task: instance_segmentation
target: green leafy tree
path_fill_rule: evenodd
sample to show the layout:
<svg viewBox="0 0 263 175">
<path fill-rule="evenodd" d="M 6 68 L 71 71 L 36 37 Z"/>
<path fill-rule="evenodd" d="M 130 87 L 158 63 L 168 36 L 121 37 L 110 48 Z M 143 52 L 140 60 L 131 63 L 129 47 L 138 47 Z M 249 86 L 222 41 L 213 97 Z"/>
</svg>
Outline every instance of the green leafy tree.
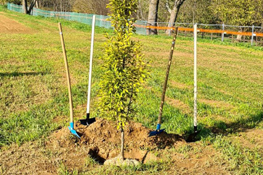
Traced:
<svg viewBox="0 0 263 175">
<path fill-rule="evenodd" d="M 231 0 L 233 1 L 225 0 L 213 0 L 210 7 L 212 9 L 213 15 L 217 17 L 218 19 L 217 23 L 223 22 L 227 24 L 238 25 L 252 25 L 254 22 L 253 16 L 257 15 L 255 9 L 257 5 L 258 4 L 254 2 L 256 1 L 248 0 Z"/>
<path fill-rule="evenodd" d="M 193 23 L 207 23 L 211 24 L 214 23 L 214 16 L 211 15 L 213 9 L 209 8 L 211 5 L 211 1 L 213 0 L 188 0 L 184 2 L 184 3 L 181 7 L 180 12 L 178 15 L 178 22 Z"/>
<path fill-rule="evenodd" d="M 0 0 L 0 4 L 5 4 L 9 2 L 10 3 L 12 3 L 20 5 L 22 4 L 22 0 Z"/>
<path fill-rule="evenodd" d="M 101 115 L 110 119 L 113 119 L 118 121 L 117 129 L 121 129 L 121 138 L 122 144 L 121 155 L 122 159 L 124 154 L 123 148 L 124 140 L 124 127 L 128 120 L 135 116 L 134 104 L 140 87 L 145 80 L 147 73 L 146 65 L 143 61 L 143 56 L 141 52 L 141 46 L 139 42 L 136 42 L 131 39 L 132 35 L 135 30 L 133 25 L 135 21 L 133 17 L 137 7 L 137 0 L 110 0 L 108 7 L 111 11 L 110 20 L 114 29 L 114 36 L 106 36 L 108 40 L 105 44 L 105 54 L 103 58 L 104 63 L 103 67 L 104 73 L 101 78 L 99 96 L 99 108 Z"/>
</svg>

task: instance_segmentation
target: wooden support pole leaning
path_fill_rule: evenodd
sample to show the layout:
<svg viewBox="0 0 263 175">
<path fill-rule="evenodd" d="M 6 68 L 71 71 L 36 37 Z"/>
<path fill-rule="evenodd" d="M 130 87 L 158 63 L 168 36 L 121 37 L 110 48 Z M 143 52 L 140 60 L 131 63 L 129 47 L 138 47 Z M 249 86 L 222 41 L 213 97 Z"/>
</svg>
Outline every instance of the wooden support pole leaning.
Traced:
<svg viewBox="0 0 263 175">
<path fill-rule="evenodd" d="M 70 122 L 73 122 L 73 104 L 72 100 L 71 87 L 70 75 L 69 74 L 68 65 L 66 52 L 64 40 L 62 30 L 61 23 L 58 23 L 59 27 L 60 36 L 62 47 L 64 59 L 64 61 L 66 72 L 67 79 L 68 91 L 69 98 L 70 112 Z"/>
<path fill-rule="evenodd" d="M 161 124 L 162 113 L 163 111 L 163 107 L 165 99 L 165 95 L 167 87 L 169 74 L 172 61 L 173 54 L 175 43 L 177 36 L 178 31 L 178 27 L 176 27 L 175 31 L 175 35 L 174 35 L 171 47 L 169 61 L 167 66 L 166 75 L 165 81 L 163 86 L 163 90 L 162 94 L 160 107 L 159 112 L 158 120 L 158 124 Z"/>
<path fill-rule="evenodd" d="M 164 103 L 165 99 L 165 95 L 167 87 L 168 80 L 169 76 L 170 69 L 172 61 L 172 60 L 174 49 L 175 44 L 178 32 L 178 27 L 176 27 L 175 30 L 175 32 L 171 46 L 169 59 L 166 71 L 166 75 L 164 84 L 163 85 L 163 90 L 162 94 L 160 107 L 159 110 L 158 122 L 157 126 L 156 131 L 154 131 L 150 132 L 149 136 L 150 136 L 156 135 L 160 133 L 165 129 L 161 129 L 162 117 Z"/>
<path fill-rule="evenodd" d="M 197 24 L 195 24 L 194 27 L 194 133 L 197 133 Z"/>
<path fill-rule="evenodd" d="M 70 112 L 70 126 L 68 127 L 71 133 L 78 137 L 79 139 L 80 137 L 74 129 L 73 111 L 73 105 L 72 98 L 71 87 L 70 76 L 68 66 L 66 51 L 65 46 L 62 30 L 61 23 L 58 23 L 59 30 L 61 42 L 63 53 L 65 66 L 67 79 L 68 91 L 69 100 Z"/>
</svg>

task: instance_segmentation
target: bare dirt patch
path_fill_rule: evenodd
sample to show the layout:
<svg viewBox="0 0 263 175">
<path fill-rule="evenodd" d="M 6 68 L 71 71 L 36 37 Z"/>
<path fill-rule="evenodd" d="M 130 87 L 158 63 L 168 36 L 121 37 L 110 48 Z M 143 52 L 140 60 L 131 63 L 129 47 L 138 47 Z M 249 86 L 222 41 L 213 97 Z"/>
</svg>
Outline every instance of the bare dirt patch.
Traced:
<svg viewBox="0 0 263 175">
<path fill-rule="evenodd" d="M 19 147 L 15 145 L 11 146 L 8 150 L 0 152 L 0 174 L 49 174 L 53 172 L 56 172 L 56 163 L 52 160 L 51 160 L 43 154 L 44 149 L 39 147 L 36 143 L 34 143 L 30 142 L 23 145 L 23 146 Z M 59 160 L 57 162 L 59 165 Z"/>
<path fill-rule="evenodd" d="M 226 110 L 230 110 L 234 108 L 234 106 L 228 103 L 223 101 L 219 101 L 204 99 L 200 99 L 198 100 L 202 103 L 204 103 L 216 108 L 222 108 Z"/>
<path fill-rule="evenodd" d="M 257 149 L 262 150 L 263 146 L 263 140 L 262 136 L 263 134 L 263 130 L 261 129 L 249 129 L 244 132 L 240 132 L 238 136 L 235 137 L 235 140 L 238 140 L 239 142 L 242 146 L 247 148 L 252 149 L 259 148 Z"/>
<path fill-rule="evenodd" d="M 31 33 L 32 31 L 31 29 L 27 27 L 22 24 L 21 24 L 14 20 L 0 14 L 0 33 Z"/>
<path fill-rule="evenodd" d="M 211 146 L 207 146 L 205 147 L 200 145 L 196 143 L 192 143 L 187 146 L 191 149 L 186 153 L 180 153 L 180 151 L 172 155 L 172 160 L 176 162 L 175 167 L 176 171 L 181 172 L 178 174 L 232 174 L 227 171 L 225 166 L 226 162 L 223 161 L 220 157 L 220 153 L 214 150 Z"/>
<path fill-rule="evenodd" d="M 26 174 L 56 174 L 59 168 L 62 164 L 70 170 L 78 169 L 79 172 L 83 171 L 87 166 L 87 158 L 91 157 L 100 164 L 103 164 L 105 160 L 115 157 L 119 154 L 120 146 L 120 132 L 116 130 L 114 122 L 103 119 L 97 119 L 97 121 L 88 127 L 81 125 L 78 122 L 75 129 L 82 135 L 81 139 L 78 139 L 70 133 L 67 127 L 62 128 L 53 133 L 52 135 L 43 142 L 34 142 L 26 143 L 20 147 L 13 145 L 5 151 L 0 152 L 0 171 L 4 174 L 15 174 L 19 173 Z M 174 147 L 180 144 L 186 144 L 182 137 L 172 134 L 163 133 L 157 136 L 152 137 L 148 137 L 150 130 L 144 127 L 140 124 L 131 122 L 126 128 L 125 137 L 126 140 L 125 145 L 125 158 L 135 159 L 143 163 L 145 163 L 158 160 L 150 151 L 150 150 Z"/>
<path fill-rule="evenodd" d="M 182 83 L 171 80 L 170 81 L 172 86 L 173 86 L 180 89 L 189 89 L 194 88 L 190 86 Z"/>
<path fill-rule="evenodd" d="M 166 97 L 166 102 L 171 105 L 177 108 L 182 111 L 182 112 L 186 114 L 190 114 L 191 112 L 191 111 L 190 107 L 186 104 L 179 100 Z"/>
<path fill-rule="evenodd" d="M 107 159 L 115 157 L 119 153 L 120 141 L 120 132 L 116 128 L 116 123 L 103 119 L 98 119 L 95 123 L 87 127 L 82 125 L 77 125 L 77 131 L 82 135 L 81 140 L 81 144 L 85 144 L 98 149 L 98 155 L 103 158 Z M 167 147 L 171 147 L 175 146 L 179 142 L 185 142 L 180 136 L 172 134 L 163 133 L 154 137 L 148 137 L 151 130 L 141 125 L 143 124 L 137 123 L 132 122 L 127 125 L 125 135 L 125 139 L 128 141 L 125 143 L 125 147 L 134 152 L 134 153 L 131 152 L 126 155 L 130 155 L 132 157 L 125 157 L 128 158 L 137 159 L 141 161 L 146 153 L 145 149 L 146 150 L 150 150 L 158 148 L 162 148 L 163 149 Z M 140 156 L 133 153 L 139 154 L 142 150 L 142 154 Z"/>
<path fill-rule="evenodd" d="M 67 127 L 62 128 L 56 131 L 46 139 L 33 142 L 26 143 L 19 147 L 14 145 L 7 149 L 0 150 L 0 173 L 7 174 L 57 174 L 62 167 L 66 167 L 67 171 L 72 172 L 77 169 L 79 173 L 101 168 L 104 161 L 117 156 L 120 149 L 120 132 L 116 130 L 116 123 L 102 119 L 97 119 L 96 122 L 87 127 L 77 123 L 75 128 L 82 138 L 78 139 L 70 133 Z M 173 134 L 168 134 L 164 132 L 158 136 L 148 137 L 148 135 L 151 130 L 138 123 L 130 122 L 125 129 L 125 158 L 135 159 L 142 163 L 147 163 L 159 161 L 171 161 L 173 166 L 168 168 L 172 171 L 175 170 L 180 174 L 187 174 L 195 172 L 209 174 L 216 172 L 228 173 L 214 161 L 218 153 L 206 147 L 205 149 L 197 143 L 193 143 L 189 144 L 184 141 L 181 136 Z M 91 158 L 97 162 L 95 165 L 92 163 Z M 188 149 L 184 154 L 184 148 Z"/>
</svg>

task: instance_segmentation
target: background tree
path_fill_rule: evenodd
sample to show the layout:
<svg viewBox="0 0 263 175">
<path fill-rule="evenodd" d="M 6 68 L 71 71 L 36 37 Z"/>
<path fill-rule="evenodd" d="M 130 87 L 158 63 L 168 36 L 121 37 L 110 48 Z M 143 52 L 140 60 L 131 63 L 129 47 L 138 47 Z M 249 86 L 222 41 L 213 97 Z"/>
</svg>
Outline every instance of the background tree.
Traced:
<svg viewBox="0 0 263 175">
<path fill-rule="evenodd" d="M 242 25 L 250 26 L 254 25 L 261 26 L 263 32 L 263 0 L 231 0 L 233 1 L 225 0 L 168 0 L 138 0 L 138 10 L 136 15 L 138 19 L 147 20 L 150 25 L 156 26 L 158 22 L 170 22 L 171 24 L 176 21 L 186 23 L 192 23 L 221 24 L 223 23 L 231 25 Z M 84 13 L 91 13 L 101 15 L 107 15 L 110 11 L 105 7 L 109 0 L 37 0 L 40 9 L 55 11 L 70 11 Z M 0 3 L 4 3 L 9 2 L 21 5 L 23 1 L 27 1 L 26 2 L 30 9 L 30 5 L 33 0 L 0 0 Z M 150 30 L 149 33 L 157 33 L 157 30 Z M 178 14 L 179 7 L 180 5 L 180 13 Z"/>
<path fill-rule="evenodd" d="M 136 99 L 138 91 L 145 79 L 147 73 L 145 64 L 142 59 L 141 46 L 139 43 L 131 40 L 132 34 L 135 29 L 133 25 L 135 20 L 131 15 L 137 10 L 137 0 L 111 0 L 107 7 L 111 10 L 110 20 L 114 29 L 114 36 L 107 36 L 108 41 L 105 44 L 105 54 L 103 58 L 103 70 L 104 72 L 101 78 L 99 94 L 99 108 L 101 116 L 116 120 L 118 121 L 118 128 L 121 132 L 121 158 L 124 159 L 124 127 L 127 121 L 135 115 L 134 105 L 133 105 Z"/>
<path fill-rule="evenodd" d="M 159 0 L 150 0 L 149 7 L 148 18 L 147 25 L 152 26 L 157 26 L 158 14 Z M 148 35 L 155 34 L 157 34 L 157 29 L 148 29 L 147 32 Z"/>
<path fill-rule="evenodd" d="M 29 1 L 30 4 L 28 8 L 28 1 L 27 0 L 23 0 L 24 13 L 26 14 L 30 14 L 33 9 L 34 5 L 35 7 L 36 1 L 37 0 L 33 0 Z"/>
<path fill-rule="evenodd" d="M 257 4 L 255 8 L 255 16 L 253 17 L 254 23 L 254 25 L 261 26 L 261 32 L 263 32 L 263 0 L 255 0 L 254 2 Z"/>
<path fill-rule="evenodd" d="M 72 11 L 76 12 L 85 13 L 89 13 L 101 15 L 108 15 L 109 11 L 107 7 L 106 9 L 106 4 L 110 3 L 109 2 L 109 0 L 78 0 L 74 0 L 73 7 L 72 6 Z"/>
<path fill-rule="evenodd" d="M 214 23 L 215 19 L 216 18 L 212 15 L 212 8 L 210 8 L 212 0 L 188 0 L 184 2 L 180 9 L 180 14 L 179 12 L 177 21 L 188 23 L 207 23 L 211 24 Z"/>
<path fill-rule="evenodd" d="M 146 20 L 147 20 L 147 16 L 149 11 L 148 7 L 149 9 L 149 2 L 145 0 L 138 0 L 138 6 L 137 15 L 137 19 Z"/>
<path fill-rule="evenodd" d="M 224 23 L 232 25 L 238 25 L 242 26 L 247 25 L 251 25 L 255 22 L 254 21 L 253 17 L 257 14 L 256 13 L 255 9 L 257 5 L 254 0 L 234 0 L 230 1 L 226 0 L 213 0 L 211 4 L 210 9 L 214 9 L 211 11 L 212 15 L 217 17 L 218 21 L 214 21 L 217 23 Z"/>
<path fill-rule="evenodd" d="M 184 2 L 186 0 L 174 0 L 173 8 L 169 11 L 171 11 L 170 16 L 169 22 L 168 25 L 169 27 L 174 26 L 179 12 L 179 10 L 181 6 Z M 170 31 L 171 30 L 167 30 L 166 33 L 169 33 Z M 170 9 L 169 6 L 168 9 Z"/>
</svg>

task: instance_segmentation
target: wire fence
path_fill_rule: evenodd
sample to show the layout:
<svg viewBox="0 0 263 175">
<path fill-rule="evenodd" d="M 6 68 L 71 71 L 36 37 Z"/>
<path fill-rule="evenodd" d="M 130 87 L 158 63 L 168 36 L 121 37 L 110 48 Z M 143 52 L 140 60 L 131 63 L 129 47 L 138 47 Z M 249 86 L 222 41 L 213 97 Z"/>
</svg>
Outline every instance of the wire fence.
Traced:
<svg viewBox="0 0 263 175">
<path fill-rule="evenodd" d="M 197 24 L 198 26 L 198 37 L 213 39 L 221 40 L 222 42 L 226 41 L 235 42 L 248 42 L 252 44 L 250 45 L 263 45 L 263 28 L 260 26 L 238 26 L 222 24 Z M 165 34 L 163 33 L 169 34 L 176 28 L 172 27 L 166 27 L 171 25 L 167 24 L 169 23 L 161 22 L 163 23 L 158 23 L 153 26 L 146 26 L 146 28 L 151 29 L 153 28 L 158 30 L 158 34 Z M 188 36 L 193 36 L 193 23 L 176 23 L 175 26 L 178 26 L 180 31 L 181 35 Z"/>
<path fill-rule="evenodd" d="M 222 24 L 198 24 L 198 36 L 204 38 L 208 38 L 212 40 L 217 39 L 217 40 L 235 42 L 249 42 L 253 45 L 263 45 L 263 30 L 261 26 L 238 26 Z M 70 12 L 61 12 L 42 10 L 37 8 L 33 8 L 30 15 L 36 16 L 51 17 L 58 18 L 62 18 L 68 20 L 75 21 L 83 23 L 90 25 L 92 24 L 92 16 L 95 14 L 90 14 Z M 159 22 L 154 25 L 148 25 L 147 21 L 137 20 L 134 25 L 136 28 L 136 34 L 147 35 L 148 32 L 149 34 L 149 30 L 156 29 L 159 35 L 171 35 L 175 28 L 173 27 L 168 27 L 170 24 L 166 22 Z M 175 23 L 175 26 L 179 27 L 179 36 L 188 36 L 193 37 L 193 23 Z M 100 15 L 96 15 L 96 26 L 110 29 L 114 29 L 111 25 L 110 21 L 106 20 L 110 17 L 108 16 Z M 25 11 L 23 6 L 10 3 L 7 3 L 7 8 L 10 10 L 22 13 Z"/>
<path fill-rule="evenodd" d="M 93 15 L 97 16 L 96 17 L 96 23 L 95 25 L 99 27 L 102 27 L 110 29 L 113 28 L 110 21 L 108 21 L 106 20 L 110 17 L 108 16 L 101 15 L 91 14 L 80 13 L 70 12 L 60 12 L 43 10 L 38 8 L 33 8 L 30 15 L 36 16 L 51 17 L 57 18 L 61 18 L 72 21 L 75 21 L 90 25 L 92 24 L 92 19 Z M 20 13 L 24 13 L 24 8 L 23 6 L 10 3 L 7 3 L 7 8 L 10 10 L 15 11 Z M 146 35 L 146 30 L 143 28 L 136 28 L 136 33 L 144 35 Z M 136 24 L 140 25 L 144 25 L 146 24 L 145 21 L 141 21 L 140 20 L 136 21 Z"/>
</svg>

